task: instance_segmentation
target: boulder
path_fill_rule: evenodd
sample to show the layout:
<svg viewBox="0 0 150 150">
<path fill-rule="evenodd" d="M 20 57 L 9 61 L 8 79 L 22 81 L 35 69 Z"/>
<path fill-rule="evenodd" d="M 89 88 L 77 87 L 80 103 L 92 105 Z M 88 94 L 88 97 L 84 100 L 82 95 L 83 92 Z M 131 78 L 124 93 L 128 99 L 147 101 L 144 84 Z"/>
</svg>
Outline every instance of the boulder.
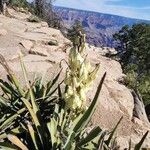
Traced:
<svg viewBox="0 0 150 150">
<path fill-rule="evenodd" d="M 130 119 L 132 119 L 133 115 L 133 111 L 134 105 L 133 101 L 134 101 L 131 93 L 128 88 L 123 85 L 119 84 L 116 82 L 110 81 L 106 81 L 106 85 L 108 92 L 109 90 L 110 97 L 114 99 L 114 100 L 117 104 L 122 112 L 129 116 Z"/>
</svg>

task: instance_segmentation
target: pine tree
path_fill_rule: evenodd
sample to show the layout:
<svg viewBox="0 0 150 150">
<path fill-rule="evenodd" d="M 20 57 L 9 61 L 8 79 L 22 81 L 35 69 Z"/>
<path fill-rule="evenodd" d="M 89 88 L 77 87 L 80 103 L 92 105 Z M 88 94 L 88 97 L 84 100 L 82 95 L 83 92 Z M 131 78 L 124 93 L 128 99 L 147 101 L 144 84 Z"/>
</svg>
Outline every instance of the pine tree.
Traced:
<svg viewBox="0 0 150 150">
<path fill-rule="evenodd" d="M 150 77 L 149 79 L 150 73 L 150 25 L 148 24 L 143 23 L 139 24 L 136 24 L 131 27 L 127 26 L 124 26 L 119 32 L 114 35 L 115 40 L 117 41 L 118 45 L 116 48 L 118 51 L 119 52 L 118 55 L 120 57 L 120 61 L 123 67 L 124 71 L 127 75 L 127 82 L 130 87 L 138 89 L 141 93 L 143 97 L 145 104 L 149 104 L 150 102 Z"/>
</svg>

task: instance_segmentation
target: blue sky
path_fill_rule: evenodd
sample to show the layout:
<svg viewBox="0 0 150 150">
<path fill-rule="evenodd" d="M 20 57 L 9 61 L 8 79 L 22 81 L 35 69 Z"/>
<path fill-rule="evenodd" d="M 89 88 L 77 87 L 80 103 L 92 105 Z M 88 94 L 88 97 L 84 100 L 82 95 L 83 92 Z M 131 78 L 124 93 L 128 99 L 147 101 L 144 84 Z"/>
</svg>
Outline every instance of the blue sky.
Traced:
<svg viewBox="0 0 150 150">
<path fill-rule="evenodd" d="M 80 9 L 87 10 L 95 11 L 105 13 L 114 14 L 128 17 L 135 18 L 145 19 L 150 20 L 150 0 L 56 0 L 56 1 L 54 4 L 54 5 L 68 7 Z"/>
</svg>

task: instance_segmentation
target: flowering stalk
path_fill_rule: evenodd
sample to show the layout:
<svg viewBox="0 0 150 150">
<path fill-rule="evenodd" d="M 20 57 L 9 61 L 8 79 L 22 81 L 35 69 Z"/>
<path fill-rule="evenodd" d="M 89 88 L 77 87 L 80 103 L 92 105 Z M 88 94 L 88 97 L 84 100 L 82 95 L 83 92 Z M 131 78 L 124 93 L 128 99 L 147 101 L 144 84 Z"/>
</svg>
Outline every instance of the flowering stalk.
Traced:
<svg viewBox="0 0 150 150">
<path fill-rule="evenodd" d="M 93 81 L 95 80 L 96 76 L 97 73 L 99 69 L 99 65 L 96 66 L 95 69 L 92 69 L 92 68 L 89 61 L 88 63 L 86 56 L 84 55 L 85 45 L 85 34 L 82 34 L 80 31 L 80 36 L 77 37 L 76 42 L 78 41 L 78 44 L 73 47 L 70 51 L 68 63 L 69 67 L 66 73 L 65 83 L 67 87 L 66 94 L 65 92 L 64 98 L 66 102 L 66 108 L 68 109 L 75 110 L 79 110 L 81 111 L 85 109 L 86 98 L 86 94 L 90 87 Z"/>
</svg>

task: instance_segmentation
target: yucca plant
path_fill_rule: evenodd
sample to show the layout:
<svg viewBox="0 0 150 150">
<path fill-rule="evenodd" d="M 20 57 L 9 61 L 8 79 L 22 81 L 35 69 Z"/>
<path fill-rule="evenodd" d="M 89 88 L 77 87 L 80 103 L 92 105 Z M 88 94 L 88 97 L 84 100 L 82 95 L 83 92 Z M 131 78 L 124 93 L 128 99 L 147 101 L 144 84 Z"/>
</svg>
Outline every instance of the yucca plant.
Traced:
<svg viewBox="0 0 150 150">
<path fill-rule="evenodd" d="M 10 83 L 6 82 L 1 82 L 1 86 L 4 93 L 1 98 L 7 97 L 5 99 L 1 99 L 1 106 L 5 106 L 10 112 L 5 111 L 2 115 L 0 130 L 1 131 L 0 135 L 0 139 L 4 139 L 4 142 L 0 142 L 0 147 L 4 149 L 10 148 L 11 149 L 19 149 L 17 148 L 26 149 L 60 149 L 79 149 L 83 147 L 88 147 L 89 142 L 93 147 L 98 146 L 96 143 L 92 145 L 91 141 L 98 137 L 101 130 L 99 127 L 92 129 L 87 137 L 85 128 L 89 122 L 91 117 L 94 112 L 96 105 L 98 96 L 100 92 L 106 73 L 103 77 L 101 81 L 93 101 L 88 109 L 82 115 L 82 113 L 72 121 L 71 116 L 71 112 L 65 111 L 65 102 L 63 99 L 62 93 L 59 84 L 58 89 L 58 100 L 55 101 L 55 105 L 54 110 L 52 113 L 49 111 L 48 119 L 43 119 L 42 113 L 42 107 L 40 107 L 41 101 L 51 99 L 47 93 L 50 92 L 38 92 L 44 90 L 44 86 L 40 88 L 39 83 L 36 82 L 32 84 L 28 82 L 26 70 L 23 63 L 21 63 L 22 65 L 25 80 L 27 84 L 27 89 L 23 90 L 20 85 L 14 74 L 10 69 L 3 57 L 3 65 L 7 71 L 9 75 L 8 79 Z M 58 74 L 53 82 L 53 84 L 58 77 Z M 39 95 L 39 93 L 46 93 L 43 97 L 43 94 Z M 49 110 L 54 108 L 49 106 Z M 43 112 L 44 116 L 47 112 Z"/>
<path fill-rule="evenodd" d="M 58 101 L 55 101 L 54 109 L 52 113 L 46 114 L 47 119 L 43 119 L 42 112 L 42 108 L 41 110 L 40 104 L 36 98 L 34 97 L 38 95 L 33 92 L 38 91 L 39 84 L 33 84 L 37 86 L 30 86 L 27 80 L 27 75 L 25 69 L 24 64 L 22 64 L 23 71 L 24 73 L 25 79 L 27 83 L 29 93 L 27 97 L 18 96 L 18 102 L 22 103 L 22 107 L 15 115 L 10 115 L 8 119 L 3 121 L 1 128 L 3 132 L 0 135 L 0 139 L 4 139 L 4 142 L 0 142 L 0 147 L 4 149 L 19 149 L 17 148 L 24 149 L 41 150 L 41 149 L 45 150 L 50 149 L 62 149 L 66 150 L 75 149 L 98 149 L 100 145 L 102 148 L 109 146 L 114 132 L 114 130 L 108 139 L 109 140 L 105 140 L 105 136 L 108 136 L 107 132 L 102 131 L 99 127 L 94 127 L 91 131 L 87 131 L 86 128 L 95 110 L 98 97 L 104 81 L 106 75 L 105 73 L 100 83 L 94 98 L 91 104 L 87 110 L 72 120 L 72 114 L 70 110 L 70 112 L 65 110 L 65 102 L 63 98 L 63 94 L 61 91 L 60 85 L 58 85 Z M 13 109 L 15 104 L 10 104 Z M 49 109 L 54 108 L 49 106 Z M 44 99 L 40 99 L 41 101 Z"/>
<path fill-rule="evenodd" d="M 0 147 L 4 149 L 19 149 L 17 148 L 26 149 L 47 149 L 63 149 L 67 150 L 74 149 L 98 149 L 99 145 L 103 145 L 105 135 L 100 128 L 101 127 L 96 127 L 91 130 L 87 132 L 86 128 L 95 110 L 98 97 L 106 74 L 105 73 L 100 83 L 92 103 L 87 110 L 83 113 L 81 113 L 72 120 L 72 111 L 65 111 L 65 101 L 63 95 L 61 91 L 60 84 L 58 86 L 58 96 L 53 98 L 51 96 L 56 90 L 56 88 L 50 92 L 41 82 L 41 80 L 38 80 L 31 83 L 28 81 L 27 74 L 24 64 L 21 62 L 25 80 L 27 84 L 25 90 L 21 87 L 15 75 L 11 70 L 4 59 L 1 55 L 1 62 L 5 68 L 8 73 L 8 82 L 1 81 L 1 87 L 4 93 L 1 97 L 1 108 L 5 107 L 6 112 L 3 112 L 0 127 L 0 139 L 4 139 L 4 142 L 0 142 Z M 54 79 L 51 83 L 47 83 L 45 86 L 50 88 L 58 79 L 60 72 Z M 41 107 L 42 101 L 46 102 L 49 115 L 46 111 L 42 110 L 45 107 Z M 105 147 L 111 143 L 108 141 L 106 141 Z M 55 99 L 55 105 L 52 104 Z M 109 136 L 112 137 L 112 135 Z"/>
<path fill-rule="evenodd" d="M 0 124 L 0 133 L 2 136 L 4 132 L 4 134 L 11 129 L 14 128 L 18 129 L 18 127 L 23 126 L 23 125 L 27 119 L 28 121 L 30 118 L 22 100 L 21 101 L 22 98 L 27 99 L 29 99 L 32 103 L 34 110 L 36 110 L 36 106 L 40 108 L 41 110 L 41 117 L 43 120 L 47 119 L 46 114 L 50 114 L 54 110 L 54 106 L 58 98 L 54 93 L 56 92 L 58 86 L 54 86 L 58 80 L 61 70 L 56 76 L 53 80 L 50 81 L 45 84 L 42 83 L 42 79 L 35 79 L 32 84 L 28 81 L 26 71 L 23 63 L 21 63 L 23 70 L 26 83 L 26 87 L 22 87 L 12 70 L 9 67 L 3 56 L 0 56 L 0 62 L 4 67 L 6 70 L 8 74 L 7 78 L 8 80 L 7 82 L 0 79 L 0 85 L 2 92 L 0 96 Z"/>
<path fill-rule="evenodd" d="M 48 112 L 50 113 L 43 112 L 47 119 L 43 119 L 42 112 L 42 107 L 39 107 L 41 103 L 39 101 L 45 100 L 41 98 L 41 96 L 37 96 L 37 94 L 39 95 L 39 84 L 36 82 L 32 88 L 28 81 L 27 85 L 29 93 L 27 97 L 22 97 L 24 96 L 19 95 L 16 103 L 20 103 L 20 107 L 22 106 L 16 113 L 8 115 L 8 119 L 3 116 L 1 120 L 0 132 L 0 139 L 4 141 L 0 141 L 0 148 L 4 149 L 9 149 L 14 150 L 18 149 L 27 150 L 47 150 L 51 149 L 55 150 L 59 149 L 70 150 L 78 150 L 82 149 L 89 150 L 93 149 L 94 150 L 98 149 L 103 150 L 112 150 L 118 148 L 114 145 L 115 141 L 113 137 L 116 130 L 122 118 L 121 118 L 116 126 L 112 132 L 108 132 L 104 131 L 99 127 L 95 127 L 89 131 L 86 128 L 96 108 L 97 101 L 106 75 L 105 73 L 98 87 L 94 98 L 92 102 L 86 111 L 77 116 L 72 121 L 72 114 L 70 110 L 70 112 L 65 110 L 65 103 L 63 95 L 59 84 L 57 89 L 58 91 L 57 101 L 55 101 L 54 108 L 50 106 L 46 107 L 53 110 Z M 147 133 L 136 147 L 135 150 L 139 150 L 147 134 Z M 25 69 L 24 64 L 21 65 L 23 69 L 25 78 L 27 83 L 27 75 Z M 14 103 L 8 103 L 8 108 L 15 108 L 16 104 Z M 5 101 L 7 103 L 6 99 L 1 100 L 1 105 L 4 105 Z M 35 99 L 35 94 L 38 98 L 39 99 Z M 12 94 L 6 93 L 10 96 Z"/>
</svg>

